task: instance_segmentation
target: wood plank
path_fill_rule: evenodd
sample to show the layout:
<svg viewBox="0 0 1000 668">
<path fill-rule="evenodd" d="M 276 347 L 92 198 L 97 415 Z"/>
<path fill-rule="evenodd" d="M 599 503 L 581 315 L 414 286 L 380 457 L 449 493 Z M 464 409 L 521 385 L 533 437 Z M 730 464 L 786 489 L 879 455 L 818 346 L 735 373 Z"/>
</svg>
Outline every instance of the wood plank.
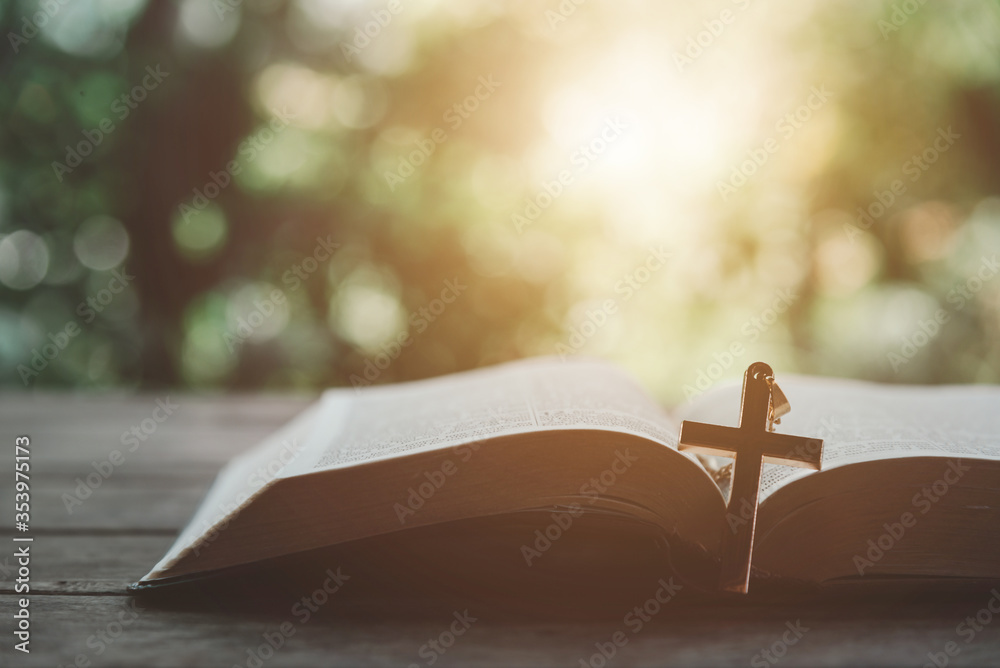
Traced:
<svg viewBox="0 0 1000 668">
<path fill-rule="evenodd" d="M 185 473 L 166 471 L 161 475 L 138 475 L 124 467 L 91 490 L 85 486 L 78 491 L 80 484 L 75 474 L 34 474 L 31 487 L 32 500 L 31 527 L 34 534 L 71 533 L 84 533 L 96 530 L 126 533 L 151 533 L 175 534 L 190 520 L 216 475 L 213 469 L 189 470 Z M 5 476 L 4 484 L 0 484 L 0 500 L 13 500 L 12 482 Z M 10 534 L 12 526 L 0 527 L 0 536 Z M 88 489 L 91 494 L 77 505 L 72 499 L 79 500 Z"/>
<path fill-rule="evenodd" d="M 181 408 L 132 453 L 120 444 L 122 432 L 148 416 L 157 398 L 147 395 L 115 397 L 68 395 L 20 395 L 0 394 L 0 442 L 12 443 L 17 434 L 28 433 L 33 440 L 31 463 L 32 529 L 43 532 L 129 531 L 175 533 L 187 523 L 220 469 L 235 455 L 251 447 L 300 412 L 312 400 L 300 397 L 199 397 L 181 394 L 175 401 Z M 12 498 L 13 479 L 5 475 L 0 480 L 0 499 Z M 12 457 L 0 462 L 0 473 L 13 467 Z M 113 464 L 109 456 L 117 449 L 124 459 Z M 12 530 L 3 526 L 0 536 Z M 96 472 L 101 468 L 108 477 Z"/>
<path fill-rule="evenodd" d="M 32 392 L 26 393 L 0 391 L 0 417 L 7 419 L 15 417 L 39 423 L 51 422 L 56 418 L 62 420 L 98 422 L 102 419 L 117 419 L 127 415 L 133 419 L 149 413 L 156 399 L 170 398 L 183 407 L 179 414 L 186 414 L 188 418 L 203 424 L 226 425 L 253 422 L 262 424 L 287 421 L 317 398 L 314 393 L 262 394 L 211 394 L 181 393 L 169 391 L 130 394 L 117 392 Z"/>
<path fill-rule="evenodd" d="M 161 465 L 173 462 L 202 462 L 220 466 L 237 454 L 253 446 L 303 410 L 313 400 L 306 397 L 260 397 L 252 396 L 206 397 L 165 394 L 161 395 L 110 396 L 94 395 L 22 395 L 0 394 L 0 443 L 12 443 L 17 435 L 28 434 L 33 440 L 32 469 L 40 471 L 84 470 L 93 461 L 104 461 L 113 450 L 123 451 L 128 467 L 150 471 Z M 167 397 L 177 406 L 168 417 L 162 410 L 157 415 L 164 418 L 162 422 L 152 420 L 158 402 Z M 135 426 L 143 437 L 134 451 L 128 452 L 135 442 L 131 440 L 124 446 L 121 439 Z M 5 460 L 0 466 L 12 466 Z"/>
<path fill-rule="evenodd" d="M 36 536 L 31 545 L 31 593 L 80 593 L 124 595 L 127 586 L 141 577 L 161 558 L 174 540 L 174 536 L 116 536 L 95 535 L 57 536 Z M 17 560 L 11 556 L 12 550 L 5 550 L 5 554 L 0 555 L 0 593 L 13 594 L 17 571 Z"/>
<path fill-rule="evenodd" d="M 477 620 L 439 657 L 435 665 L 484 667 L 522 665 L 580 665 L 596 652 L 595 643 L 606 643 L 614 632 L 623 631 L 628 642 L 616 650 L 611 665 L 747 666 L 765 648 L 781 642 L 788 622 L 808 629 L 775 664 L 781 666 L 880 666 L 923 665 L 929 652 L 940 652 L 948 641 L 958 641 L 961 652 L 949 662 L 950 667 L 995 665 L 1000 652 L 1000 624 L 986 626 L 968 643 L 955 634 L 955 627 L 980 604 L 966 601 L 947 604 L 927 602 L 913 610 L 857 609 L 857 620 L 843 620 L 840 611 L 806 606 L 788 609 L 744 606 L 679 607 L 657 616 L 634 633 L 617 620 L 577 623 L 498 621 L 470 608 Z M 33 624 L 31 654 L 14 656 L 9 639 L 0 648 L 0 657 L 21 666 L 70 664 L 78 656 L 96 665 L 178 666 L 183 665 L 246 665 L 248 653 L 265 644 L 264 632 L 275 633 L 283 622 L 293 632 L 272 657 L 265 649 L 266 665 L 298 666 L 427 665 L 428 640 L 448 634 L 451 614 L 431 612 L 421 619 L 375 622 L 350 618 L 350 609 L 337 608 L 336 595 L 306 621 L 289 607 L 262 614 L 258 609 L 220 614 L 210 608 L 192 609 L 158 607 L 142 601 L 134 609 L 130 598 L 111 596 L 34 596 L 31 602 Z M 12 619 L 5 614 L 0 622 L 0 636 L 11 639 Z M 2 609 L 11 610 L 14 603 L 11 596 L 0 596 Z"/>
</svg>

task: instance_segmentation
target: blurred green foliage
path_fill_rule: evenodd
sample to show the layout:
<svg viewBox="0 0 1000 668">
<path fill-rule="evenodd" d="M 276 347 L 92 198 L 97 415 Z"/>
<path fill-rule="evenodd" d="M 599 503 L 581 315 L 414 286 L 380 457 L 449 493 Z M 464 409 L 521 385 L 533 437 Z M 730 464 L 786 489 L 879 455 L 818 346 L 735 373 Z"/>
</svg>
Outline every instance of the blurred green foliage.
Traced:
<svg viewBox="0 0 1000 668">
<path fill-rule="evenodd" d="M 1000 382 L 1000 285 L 993 259 L 1000 248 L 1000 10 L 997 2 L 752 2 L 683 3 L 263 0 L 52 0 L 0 3 L 0 363 L 11 388 L 58 386 L 301 388 L 389 382 L 431 376 L 537 354 L 592 354 L 620 361 L 666 401 L 675 401 L 762 358 L 778 369 L 902 382 Z"/>
</svg>

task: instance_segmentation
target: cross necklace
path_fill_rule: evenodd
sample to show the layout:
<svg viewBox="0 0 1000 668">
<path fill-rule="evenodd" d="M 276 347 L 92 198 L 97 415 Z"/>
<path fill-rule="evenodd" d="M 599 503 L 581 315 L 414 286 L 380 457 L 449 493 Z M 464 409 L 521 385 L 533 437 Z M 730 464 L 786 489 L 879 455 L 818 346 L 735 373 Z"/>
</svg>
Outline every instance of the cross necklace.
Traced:
<svg viewBox="0 0 1000 668">
<path fill-rule="evenodd" d="M 771 366 L 755 361 L 744 374 L 739 428 L 687 421 L 682 422 L 678 449 L 711 455 L 734 458 L 731 490 L 721 544 L 721 560 L 720 589 L 746 594 L 748 588 L 763 461 L 820 470 L 822 460 L 822 440 L 774 433 L 774 426 L 790 409 L 789 403 L 775 382 Z"/>
</svg>

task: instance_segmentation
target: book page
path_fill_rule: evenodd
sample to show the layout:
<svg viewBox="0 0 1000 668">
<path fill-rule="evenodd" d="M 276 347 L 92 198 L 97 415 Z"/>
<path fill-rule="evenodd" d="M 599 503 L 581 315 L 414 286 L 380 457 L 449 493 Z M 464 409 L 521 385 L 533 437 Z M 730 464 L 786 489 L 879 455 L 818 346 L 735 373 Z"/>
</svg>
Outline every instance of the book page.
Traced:
<svg viewBox="0 0 1000 668">
<path fill-rule="evenodd" d="M 241 508 L 267 485 L 281 475 L 284 469 L 293 464 L 304 450 L 307 436 L 312 433 L 312 426 L 319 405 L 313 404 L 276 432 L 268 436 L 263 442 L 232 459 L 220 473 L 194 515 L 167 553 L 144 579 L 153 577 L 173 564 L 180 554 L 205 535 L 224 527 Z"/>
<path fill-rule="evenodd" d="M 332 389 L 324 395 L 312 437 L 303 449 L 309 453 L 285 471 L 284 476 L 359 464 L 402 455 L 478 441 L 494 437 L 547 430 L 594 429 L 639 435 L 675 449 L 677 425 L 625 372 L 608 363 L 594 360 L 539 358 L 434 379 L 360 390 Z"/>
<path fill-rule="evenodd" d="M 793 409 L 775 429 L 781 433 L 824 439 L 823 470 L 848 464 L 875 460 L 928 456 L 1000 460 L 1000 388 L 992 386 L 897 386 L 836 379 L 827 379 L 789 375 L 777 378 Z M 730 385 L 711 390 L 677 412 L 682 419 L 737 426 L 742 386 Z M 816 472 L 811 470 L 765 463 L 761 482 L 761 500 L 788 483 Z"/>
</svg>

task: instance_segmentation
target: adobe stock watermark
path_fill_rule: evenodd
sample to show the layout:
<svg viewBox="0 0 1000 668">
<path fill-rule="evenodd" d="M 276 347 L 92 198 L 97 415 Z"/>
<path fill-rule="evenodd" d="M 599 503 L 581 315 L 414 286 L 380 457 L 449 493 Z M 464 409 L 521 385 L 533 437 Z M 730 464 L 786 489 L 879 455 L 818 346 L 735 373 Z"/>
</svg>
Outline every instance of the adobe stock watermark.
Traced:
<svg viewBox="0 0 1000 668">
<path fill-rule="evenodd" d="M 456 444 L 450 448 L 452 456 L 430 470 L 425 470 L 421 476 L 415 476 L 416 482 L 408 488 L 405 503 L 394 502 L 393 509 L 401 525 L 405 525 L 406 521 L 424 507 L 429 500 L 436 495 L 459 470 L 461 465 L 468 462 L 479 450 L 485 439 Z M 463 426 L 461 422 L 451 422 L 434 429 L 436 436 L 442 443 L 460 436 Z M 485 424 L 505 424 L 505 419 L 493 405 L 485 407 L 489 417 Z"/>
<path fill-rule="evenodd" d="M 808 438 L 804 442 L 800 440 L 793 449 L 789 450 L 784 458 L 788 459 L 796 458 L 802 460 L 809 460 L 822 453 L 823 440 L 824 436 L 819 436 L 815 438 Z M 741 526 L 745 526 L 754 516 L 754 507 L 745 496 L 741 500 L 740 506 L 737 512 L 727 511 L 726 516 L 726 522 L 732 534 L 736 534 Z M 824 418 L 821 422 L 820 432 L 828 431 L 833 434 L 835 418 Z M 732 473 L 733 464 L 727 464 L 722 470 L 728 469 Z"/>
<path fill-rule="evenodd" d="M 811 628 L 802 625 L 801 620 L 797 619 L 794 623 L 786 620 L 784 633 L 767 648 L 763 648 L 753 656 L 750 663 L 755 668 L 768 668 L 779 663 L 782 658 L 788 653 L 789 648 L 797 644 Z"/>
<path fill-rule="evenodd" d="M 776 290 L 772 304 L 763 310 L 760 314 L 745 321 L 739 330 L 744 338 L 734 340 L 720 353 L 713 353 L 714 361 L 698 371 L 693 385 L 687 384 L 682 387 L 686 400 L 699 395 L 714 385 L 737 360 L 747 352 L 746 344 L 753 344 L 780 319 L 780 315 L 786 312 L 798 300 L 798 296 L 788 288 Z"/>
<path fill-rule="evenodd" d="M 237 148 L 237 157 L 230 161 L 222 168 L 217 171 L 210 171 L 202 186 L 193 188 L 190 203 L 184 202 L 179 205 L 179 212 L 185 224 L 189 223 L 192 216 L 202 211 L 224 191 L 242 171 L 243 167 L 253 162 L 275 138 L 289 126 L 290 122 L 295 116 L 283 108 L 276 116 L 269 121 L 266 127 L 261 128 L 240 143 Z"/>
<path fill-rule="evenodd" d="M 438 296 L 408 315 L 407 322 L 413 329 L 414 335 L 410 334 L 409 328 L 398 335 L 396 339 L 380 346 L 381 350 L 374 357 L 365 359 L 362 375 L 351 374 L 349 379 L 356 390 L 372 385 L 380 376 L 402 353 L 403 349 L 412 345 L 415 336 L 422 334 L 449 306 L 455 302 L 468 287 L 457 278 L 446 280 Z"/>
<path fill-rule="evenodd" d="M 247 478 L 247 483 L 253 487 L 259 489 L 276 478 L 281 471 L 301 454 L 300 443 L 297 439 L 284 439 L 281 443 L 277 454 L 251 472 Z"/>
<path fill-rule="evenodd" d="M 104 140 L 117 129 L 116 120 L 106 115 L 94 128 L 82 131 L 83 138 L 74 145 L 66 145 L 65 150 L 64 162 L 54 161 L 50 164 L 57 179 L 61 183 L 65 175 L 72 173 Z M 109 109 L 117 118 L 117 122 L 123 122 L 163 81 L 170 73 L 161 71 L 161 65 L 147 66 L 145 70 L 146 74 L 138 85 L 114 100 Z"/>
<path fill-rule="evenodd" d="M 913 15 L 928 1 L 926 0 L 905 0 L 902 2 L 893 4 L 891 13 L 888 21 L 880 18 L 876 24 L 884 40 L 888 40 L 890 34 L 897 31 L 908 22 Z"/>
<path fill-rule="evenodd" d="M 955 627 L 955 634 L 964 639 L 965 646 L 972 643 L 978 635 L 994 620 L 994 616 L 1000 614 L 1000 591 L 993 587 L 990 592 L 991 596 L 982 608 L 966 618 Z M 930 651 L 926 654 L 929 660 L 921 668 L 945 668 L 950 664 L 951 660 L 961 653 L 963 646 L 954 641 L 947 641 L 940 652 Z"/>
<path fill-rule="evenodd" d="M 924 487 L 912 497 L 911 504 L 915 510 L 919 511 L 919 515 L 910 511 L 904 511 L 895 522 L 883 524 L 884 532 L 874 539 L 869 539 L 866 544 L 867 550 L 856 554 L 852 559 L 859 576 L 864 576 L 865 570 L 873 567 L 904 538 L 907 530 L 916 526 L 920 516 L 927 514 L 972 467 L 962 463 L 961 459 L 947 461 L 948 466 L 941 478 Z"/>
<path fill-rule="evenodd" d="M 253 307 L 247 314 L 237 317 L 233 329 L 223 333 L 223 339 L 230 353 L 235 353 L 270 318 L 286 306 L 288 301 L 286 291 L 276 287 L 268 295 L 253 300 Z M 332 234 L 325 237 L 317 237 L 312 253 L 300 261 L 293 264 L 282 273 L 282 283 L 288 287 L 289 294 L 296 291 L 312 276 L 316 273 L 321 265 L 329 261 L 341 245 L 332 241 Z"/>
<path fill-rule="evenodd" d="M 584 509 L 580 504 L 575 503 L 567 505 L 565 511 L 551 513 L 552 522 L 541 529 L 536 529 L 534 533 L 534 542 L 522 544 L 520 551 L 522 556 L 529 567 L 546 552 L 572 527 L 575 518 L 583 514 Z M 615 458 L 609 467 L 580 487 L 579 494 L 588 498 L 588 503 L 592 505 L 604 494 L 617 483 L 621 476 L 628 472 L 639 458 L 630 454 L 628 448 L 623 451 L 615 450 Z"/>
<path fill-rule="evenodd" d="M 437 637 L 428 639 L 417 651 L 418 656 L 423 659 L 423 663 L 410 663 L 408 668 L 418 668 L 422 665 L 431 666 L 448 651 L 472 626 L 479 619 L 470 615 L 469 610 L 467 609 L 461 612 L 455 610 L 452 614 L 453 620 L 445 630 L 440 633 Z"/>
<path fill-rule="evenodd" d="M 436 127 L 430 133 L 429 138 L 424 138 L 416 141 L 414 149 L 404 156 L 399 157 L 396 169 L 383 171 L 383 177 L 392 192 L 407 179 L 434 154 L 438 146 L 446 142 L 450 135 L 442 127 Z M 479 109 L 483 102 L 488 100 L 503 83 L 496 81 L 492 73 L 478 78 L 478 84 L 472 94 L 453 104 L 443 113 L 442 118 L 452 132 L 456 131 Z"/>
<path fill-rule="evenodd" d="M 128 628 L 135 624 L 138 620 L 141 612 L 145 612 L 145 608 L 139 606 L 135 598 L 129 598 L 122 605 L 116 616 L 88 637 L 85 643 L 87 648 L 93 651 L 94 658 L 103 656 L 108 649 L 118 641 Z M 93 665 L 89 652 L 79 652 L 73 658 L 72 664 L 59 664 L 59 668 L 79 668 Z"/>
<path fill-rule="evenodd" d="M 899 369 L 907 364 L 938 335 L 943 327 L 950 319 L 952 314 L 960 312 L 983 288 L 985 283 L 993 279 L 1000 271 L 1000 262 L 995 254 L 990 258 L 982 256 L 980 265 L 976 273 L 950 290 L 946 297 L 947 304 L 954 305 L 950 312 L 941 307 L 937 309 L 932 318 L 919 320 L 916 328 L 911 335 L 903 337 L 901 345 L 898 351 L 887 352 L 887 359 L 893 371 L 898 373 Z"/>
<path fill-rule="evenodd" d="M 233 664 L 233 668 L 260 668 L 276 654 L 298 630 L 298 628 L 308 623 L 312 618 L 343 586 L 351 577 L 341 572 L 341 566 L 336 569 L 326 569 L 326 578 L 320 586 L 291 606 L 290 613 L 297 621 L 285 620 L 275 628 L 265 631 L 261 634 L 262 642 L 255 646 L 246 648 L 246 658 L 240 663 Z"/>
<path fill-rule="evenodd" d="M 77 304 L 75 311 L 81 320 L 70 319 L 58 330 L 47 334 L 48 341 L 39 348 L 32 348 L 28 365 L 20 363 L 16 368 L 24 386 L 29 386 L 30 382 L 38 377 L 70 344 L 83 331 L 80 322 L 87 326 L 96 319 L 98 314 L 103 312 L 131 283 L 136 278 L 125 270 L 116 268 L 110 271 L 111 276 L 106 285 L 95 293 Z"/>
<path fill-rule="evenodd" d="M 732 9 L 722 9 L 717 18 L 702 21 L 703 29 L 693 36 L 688 37 L 683 52 L 675 51 L 672 57 L 679 73 L 683 73 L 685 68 L 690 66 L 704 54 L 726 30 L 727 26 L 731 25 L 736 21 L 737 15 Z M 747 10 L 752 5 L 752 0 L 732 0 L 732 4 L 736 5 L 741 11 Z"/>
<path fill-rule="evenodd" d="M 817 455 L 821 454 L 824 440 L 830 438 L 837 433 L 838 425 L 836 417 L 828 416 L 821 419 L 814 438 L 810 438 L 796 443 L 795 447 L 788 451 L 783 458 L 790 459 L 811 460 Z M 740 527 L 746 524 L 753 518 L 754 508 L 744 496 L 737 512 L 727 511 L 726 520 L 729 529 L 735 535 Z M 720 472 L 727 471 L 730 478 L 733 470 L 733 463 L 723 466 Z"/>
<path fill-rule="evenodd" d="M 672 252 L 664 249 L 663 245 L 651 246 L 647 247 L 649 252 L 642 263 L 622 276 L 615 284 L 613 289 L 616 297 L 604 299 L 596 308 L 586 310 L 583 320 L 570 327 L 566 341 L 557 343 L 555 349 L 563 362 L 567 356 L 579 352 L 594 335 L 610 321 L 619 311 L 619 307 L 626 303 L 651 280 L 652 276 L 666 265 L 667 260 L 673 256 Z"/>
<path fill-rule="evenodd" d="M 725 181 L 720 180 L 716 181 L 716 188 L 723 202 L 745 185 L 769 160 L 792 136 L 813 118 L 813 114 L 824 106 L 831 96 L 825 85 L 811 87 L 809 93 L 804 102 L 794 110 L 782 116 L 775 124 L 775 130 L 780 134 L 780 140 L 770 136 L 759 146 L 748 150 L 745 159 L 731 171 L 729 178 Z"/>
<path fill-rule="evenodd" d="M 421 480 L 408 488 L 405 503 L 396 502 L 392 507 L 401 525 L 405 525 L 407 519 L 417 514 L 431 498 L 433 498 L 460 469 L 461 465 L 469 461 L 475 453 L 479 451 L 482 441 L 476 441 L 451 447 L 452 452 L 455 457 L 444 460 L 439 467 L 423 472 Z"/>
<path fill-rule="evenodd" d="M 154 407 L 149 416 L 134 424 L 127 430 L 122 432 L 119 440 L 123 448 L 111 450 L 106 458 L 100 461 L 92 461 L 91 466 L 94 470 L 84 478 L 79 477 L 75 478 L 76 486 L 71 492 L 64 492 L 61 497 L 68 514 L 72 515 L 75 508 L 82 505 L 97 490 L 125 463 L 128 454 L 136 452 L 181 405 L 172 402 L 169 396 L 162 399 L 156 398 Z"/>
<path fill-rule="evenodd" d="M 370 10 L 371 19 L 360 26 L 355 26 L 351 41 L 340 41 L 340 48 L 345 60 L 349 63 L 374 41 L 402 10 L 403 6 L 401 0 L 390 0 L 381 8 Z"/>
<path fill-rule="evenodd" d="M 561 0 L 557 6 L 556 10 L 548 9 L 543 13 L 548 25 L 550 32 L 554 32 L 558 26 L 565 22 L 576 13 L 578 7 L 586 3 L 589 0 Z"/>
<path fill-rule="evenodd" d="M 525 203 L 521 210 L 511 215 L 511 220 L 517 232 L 523 233 L 524 229 L 536 222 L 543 213 L 564 193 L 566 189 L 574 184 L 577 177 L 582 174 L 608 150 L 630 127 L 629 122 L 620 115 L 605 121 L 596 135 L 590 140 L 577 146 L 569 156 L 570 168 L 561 169 L 551 181 L 544 180 L 534 195 L 526 199 Z"/>
<path fill-rule="evenodd" d="M 650 597 L 625 614 L 622 620 L 622 625 L 626 628 L 613 632 L 606 641 L 599 641 L 594 643 L 595 652 L 588 656 L 579 659 L 579 668 L 605 668 L 616 655 L 619 650 L 628 644 L 632 636 L 639 634 L 654 617 L 660 613 L 665 605 L 672 601 L 683 588 L 681 584 L 675 582 L 672 576 L 667 580 L 661 578 L 657 582 L 658 587 Z"/>
<path fill-rule="evenodd" d="M 22 47 L 38 35 L 42 28 L 51 20 L 56 17 L 71 0 L 42 0 L 37 3 L 39 10 L 29 15 L 22 16 L 20 30 L 16 32 L 10 31 L 7 36 L 14 54 L 18 53 Z"/>
<path fill-rule="evenodd" d="M 226 13 L 235 12 L 244 4 L 244 0 L 212 0 L 213 7 L 220 22 L 224 21 Z"/>
<path fill-rule="evenodd" d="M 215 516 L 203 522 L 198 532 L 203 537 L 192 547 L 195 557 L 218 538 L 239 515 L 237 511 L 243 507 L 247 500 L 261 488 L 276 478 L 282 469 L 296 459 L 301 452 L 301 443 L 295 439 L 283 439 L 277 452 L 250 472 L 246 481 L 247 485 L 252 488 L 249 493 L 244 489 L 239 492 L 234 500 L 220 503 Z"/>
<path fill-rule="evenodd" d="M 857 208 L 856 225 L 844 223 L 844 230 L 851 242 L 856 244 L 856 237 L 867 230 L 893 207 L 899 197 L 906 193 L 908 185 L 901 179 L 894 179 L 887 190 L 873 190 L 874 199 L 866 206 Z M 950 124 L 947 129 L 938 128 L 936 138 L 918 154 L 914 154 L 900 166 L 903 176 L 908 176 L 911 183 L 917 182 L 927 170 L 938 161 L 940 157 L 950 149 L 961 135 L 953 131 Z"/>
</svg>

